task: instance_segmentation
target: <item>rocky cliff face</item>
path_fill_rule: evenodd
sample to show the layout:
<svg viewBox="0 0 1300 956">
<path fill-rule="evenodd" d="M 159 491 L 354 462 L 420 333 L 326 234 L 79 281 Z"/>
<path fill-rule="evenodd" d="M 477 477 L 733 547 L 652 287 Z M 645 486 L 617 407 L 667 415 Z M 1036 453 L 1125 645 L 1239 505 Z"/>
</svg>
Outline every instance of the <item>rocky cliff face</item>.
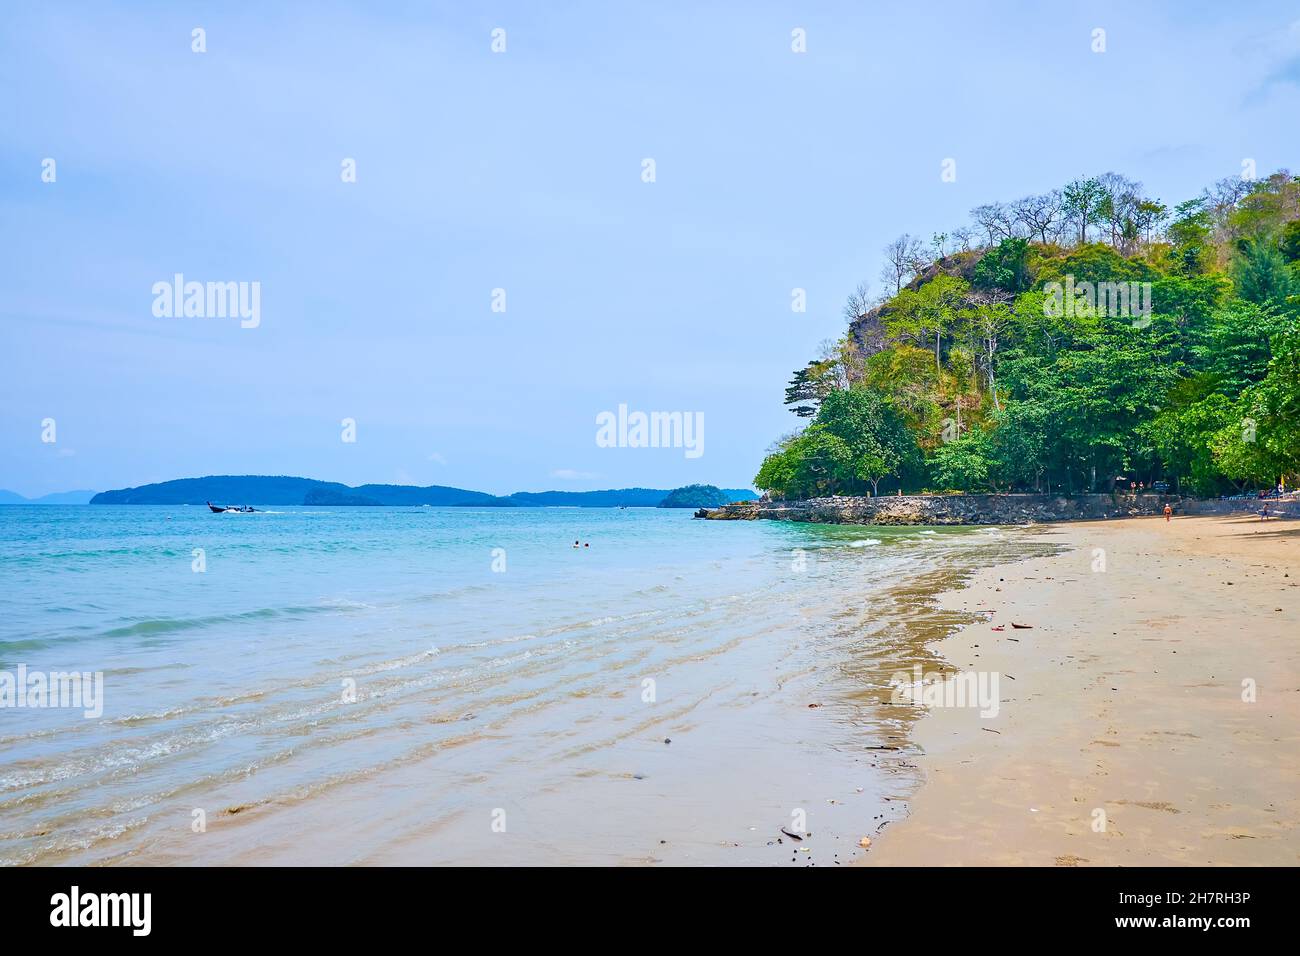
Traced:
<svg viewBox="0 0 1300 956">
<path fill-rule="evenodd" d="M 851 336 L 866 355 L 873 355 L 897 339 L 888 334 L 887 323 L 892 310 L 885 304 L 874 307 L 850 321 L 849 330 Z M 902 288 L 914 290 L 931 281 L 940 273 L 959 277 L 969 282 L 976 266 L 987 250 L 965 250 L 952 253 L 930 264 Z"/>
<path fill-rule="evenodd" d="M 1071 496 L 1031 495 L 945 495 L 819 498 L 800 501 L 746 502 L 707 511 L 701 516 L 713 520 L 773 520 L 876 525 L 980 525 L 1046 523 L 1080 520 L 1091 520 L 1161 514 L 1167 502 L 1177 514 L 1259 512 L 1262 501 L 1204 501 L 1173 496 L 1088 494 Z M 1269 502 L 1270 514 L 1300 516 L 1300 502 Z"/>
</svg>

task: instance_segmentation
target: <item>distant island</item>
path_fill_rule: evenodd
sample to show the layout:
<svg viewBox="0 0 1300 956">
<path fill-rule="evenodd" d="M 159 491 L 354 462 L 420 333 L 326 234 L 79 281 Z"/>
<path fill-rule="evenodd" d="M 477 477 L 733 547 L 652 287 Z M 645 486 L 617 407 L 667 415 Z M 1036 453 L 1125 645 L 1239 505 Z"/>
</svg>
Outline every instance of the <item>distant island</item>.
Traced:
<svg viewBox="0 0 1300 956">
<path fill-rule="evenodd" d="M 673 490 L 659 503 L 658 508 L 717 508 L 735 502 L 734 492 L 728 492 L 711 485 L 695 484 Z M 752 500 L 755 496 L 746 492 L 748 496 L 745 500 Z"/>
<path fill-rule="evenodd" d="M 34 505 L 57 504 L 86 504 L 90 502 L 96 493 L 90 490 L 77 490 L 65 492 L 52 493 L 34 498 L 29 498 L 12 491 L 0 489 L 0 505 Z"/>
<path fill-rule="evenodd" d="M 221 504 L 253 504 L 275 506 L 360 506 L 559 507 L 715 507 L 758 497 L 750 489 L 721 489 L 707 485 L 693 485 L 673 490 L 640 488 L 614 489 L 582 492 L 568 491 L 518 492 L 504 497 L 452 487 L 369 484 L 355 487 L 307 478 L 284 476 L 209 476 L 168 481 L 136 487 L 102 492 L 89 499 L 90 504 L 125 505 L 202 505 L 209 501 Z M 702 493 L 708 498 L 695 503 Z"/>
</svg>

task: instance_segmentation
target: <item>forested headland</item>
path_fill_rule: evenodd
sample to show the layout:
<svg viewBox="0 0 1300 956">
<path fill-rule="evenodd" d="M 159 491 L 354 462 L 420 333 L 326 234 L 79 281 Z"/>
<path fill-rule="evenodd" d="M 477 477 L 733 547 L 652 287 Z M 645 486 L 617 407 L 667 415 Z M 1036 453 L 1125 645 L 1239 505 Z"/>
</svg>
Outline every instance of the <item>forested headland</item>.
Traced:
<svg viewBox="0 0 1300 956">
<path fill-rule="evenodd" d="M 865 282 L 847 299 L 847 332 L 796 373 L 786 389 L 786 405 L 807 424 L 776 442 L 760 467 L 754 484 L 777 498 L 929 491 L 1099 491 L 1164 481 L 1181 493 L 1208 496 L 1292 483 L 1300 468 L 1300 179 L 1283 170 L 1263 179 L 1227 178 L 1173 207 L 1146 195 L 1141 185 L 1114 173 L 1073 182 L 1056 191 L 972 210 L 973 224 L 923 240 L 905 234 L 885 248 L 884 295 L 873 298 Z"/>
</svg>

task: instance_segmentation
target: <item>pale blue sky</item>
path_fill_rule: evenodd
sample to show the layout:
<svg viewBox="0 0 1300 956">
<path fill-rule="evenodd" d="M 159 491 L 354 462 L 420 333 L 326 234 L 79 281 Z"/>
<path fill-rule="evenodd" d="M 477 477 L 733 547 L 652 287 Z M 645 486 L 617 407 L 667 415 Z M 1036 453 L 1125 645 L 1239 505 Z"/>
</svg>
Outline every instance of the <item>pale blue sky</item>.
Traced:
<svg viewBox="0 0 1300 956">
<path fill-rule="evenodd" d="M 1261 174 L 1300 162 L 1300 7 L 1277 3 L 967 3 L 354 4 L 5 3 L 0 22 L 0 485 L 30 495 L 75 488 L 103 489 L 208 473 L 294 474 L 342 481 L 435 483 L 493 491 L 750 482 L 767 444 L 797 423 L 781 404 L 784 381 L 842 326 L 841 303 L 861 278 L 879 290 L 880 248 L 903 230 L 923 236 L 965 223 L 968 209 L 1114 169 L 1172 205 L 1254 158 Z M 154 318 L 151 286 L 179 271 L 189 279 L 261 282 L 261 327 L 246 330 L 230 319 Z M 597 448 L 595 416 L 618 407 L 704 413 L 705 451 Z M 790 312 L 791 288 L 807 288 L 808 313 Z M 806 28 L 808 53 L 791 53 L 790 31 Z M 56 419 L 58 443 L 41 443 L 41 419 Z M 357 159 L 358 182 L 340 182 L 343 158 Z M 957 183 L 940 182 L 940 162 L 957 159 Z M 344 417 L 357 419 L 357 443 L 339 440 Z M 207 53 L 191 53 L 192 28 L 206 29 Z M 1093 28 L 1107 30 L 1107 53 L 1090 52 Z M 489 310 L 494 287 L 506 288 L 507 312 Z M 507 52 L 492 54 L 490 32 L 506 29 Z M 43 158 L 57 160 L 57 182 L 41 182 Z M 640 181 L 644 157 L 656 159 L 657 182 Z"/>
</svg>

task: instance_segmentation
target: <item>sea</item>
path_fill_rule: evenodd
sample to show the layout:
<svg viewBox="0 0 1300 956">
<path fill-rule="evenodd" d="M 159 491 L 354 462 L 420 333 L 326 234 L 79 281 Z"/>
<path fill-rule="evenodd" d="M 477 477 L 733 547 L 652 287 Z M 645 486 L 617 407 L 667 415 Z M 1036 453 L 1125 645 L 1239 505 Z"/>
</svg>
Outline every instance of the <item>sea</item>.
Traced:
<svg viewBox="0 0 1300 956">
<path fill-rule="evenodd" d="M 213 514 L 204 506 L 0 506 L 0 864 L 849 865 L 902 816 L 921 779 L 908 730 L 924 711 L 892 693 L 898 674 L 942 668 L 941 637 L 975 617 L 940 608 L 933 597 L 972 570 L 1025 553 L 1035 545 L 1016 528 L 857 527 L 762 521 L 705 521 L 677 509 L 268 507 L 254 514 Z"/>
</svg>

